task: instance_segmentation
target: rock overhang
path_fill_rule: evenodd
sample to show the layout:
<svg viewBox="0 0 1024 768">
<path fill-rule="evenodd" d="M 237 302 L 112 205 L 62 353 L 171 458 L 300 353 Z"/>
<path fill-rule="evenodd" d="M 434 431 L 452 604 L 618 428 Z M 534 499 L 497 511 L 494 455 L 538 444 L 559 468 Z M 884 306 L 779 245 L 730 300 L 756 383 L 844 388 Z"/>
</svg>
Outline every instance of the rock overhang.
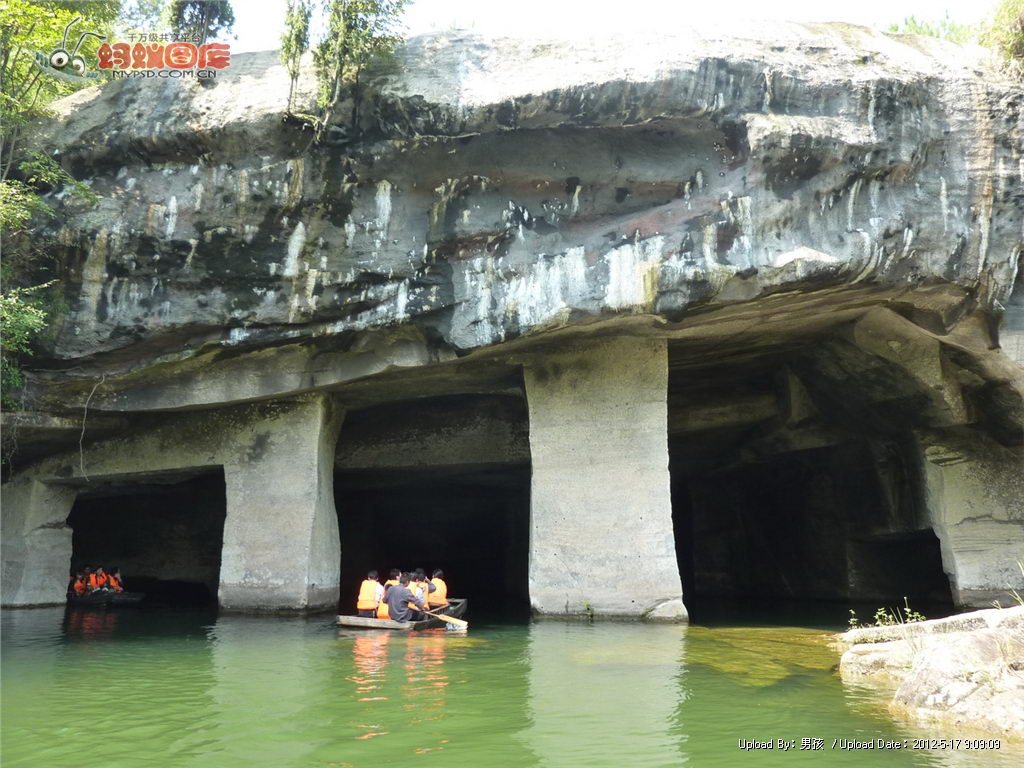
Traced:
<svg viewBox="0 0 1024 768">
<path fill-rule="evenodd" d="M 214 85 L 126 80 L 76 94 L 57 106 L 58 120 L 39 138 L 102 196 L 92 210 L 53 194 L 59 216 L 45 238 L 59 256 L 70 309 L 37 381 L 64 379 L 67 366 L 114 377 L 189 359 L 205 363 L 209 349 L 292 349 L 314 339 L 347 350 L 406 338 L 399 360 L 381 363 L 377 370 L 439 363 L 562 330 L 681 322 L 692 313 L 792 293 L 835 295 L 842 312 L 844 286 L 908 294 L 904 302 L 936 314 L 912 289 L 939 284 L 956 285 L 982 312 L 995 312 L 1010 290 L 1021 249 L 1021 88 L 983 75 L 978 51 L 845 25 L 784 25 L 730 35 L 697 31 L 649 40 L 524 41 L 441 34 L 412 39 L 394 60 L 369 71 L 357 117 L 345 103 L 334 120 L 348 129 L 344 141 L 313 148 L 307 134 L 281 121 L 289 81 L 274 52 L 237 56 Z M 300 79 L 300 100 L 310 98 L 311 73 Z"/>
</svg>

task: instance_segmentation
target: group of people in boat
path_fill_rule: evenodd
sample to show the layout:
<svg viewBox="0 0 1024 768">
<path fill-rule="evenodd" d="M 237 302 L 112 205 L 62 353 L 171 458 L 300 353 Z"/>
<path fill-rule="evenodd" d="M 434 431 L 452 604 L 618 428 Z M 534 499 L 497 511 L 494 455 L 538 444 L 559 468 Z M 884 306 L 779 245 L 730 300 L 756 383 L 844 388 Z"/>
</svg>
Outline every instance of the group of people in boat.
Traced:
<svg viewBox="0 0 1024 768">
<path fill-rule="evenodd" d="M 123 592 L 123 581 L 119 567 L 113 567 L 106 571 L 102 566 L 98 566 L 94 571 L 90 565 L 85 565 L 77 570 L 74 576 L 70 579 L 68 591 L 69 595 L 86 595 L 98 591 L 105 591 L 119 593 Z"/>
<path fill-rule="evenodd" d="M 359 590 L 356 607 L 359 617 L 389 619 L 400 622 L 421 620 L 428 617 L 425 611 L 442 614 L 448 610 L 447 587 L 442 569 L 434 569 L 432 577 L 428 579 L 423 569 L 417 569 L 411 572 L 403 572 L 398 569 L 392 569 L 387 580 L 381 585 L 377 570 L 369 571 Z"/>
</svg>

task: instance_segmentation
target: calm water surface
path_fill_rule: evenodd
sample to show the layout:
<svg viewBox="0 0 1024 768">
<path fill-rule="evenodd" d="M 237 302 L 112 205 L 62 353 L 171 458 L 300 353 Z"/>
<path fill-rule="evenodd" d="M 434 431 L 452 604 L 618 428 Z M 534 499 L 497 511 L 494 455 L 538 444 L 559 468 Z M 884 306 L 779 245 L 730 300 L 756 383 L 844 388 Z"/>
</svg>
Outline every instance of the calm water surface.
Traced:
<svg viewBox="0 0 1024 768">
<path fill-rule="evenodd" d="M 36 609 L 2 612 L 2 763 L 6 768 L 178 766 L 252 767 L 517 766 L 790 766 L 795 765 L 1020 766 L 1024 755 L 1005 746 L 1000 752 L 848 752 L 832 748 L 832 740 L 968 735 L 915 731 L 894 725 L 884 711 L 885 697 L 869 690 L 844 688 L 833 670 L 837 660 L 824 631 L 812 629 L 543 623 L 519 626 L 474 624 L 468 636 L 437 631 L 413 634 L 341 632 L 326 619 L 223 617 L 193 611 Z M 793 751 L 740 751 L 739 739 L 796 739 Z M 823 738 L 822 750 L 799 750 L 801 738 Z"/>
</svg>

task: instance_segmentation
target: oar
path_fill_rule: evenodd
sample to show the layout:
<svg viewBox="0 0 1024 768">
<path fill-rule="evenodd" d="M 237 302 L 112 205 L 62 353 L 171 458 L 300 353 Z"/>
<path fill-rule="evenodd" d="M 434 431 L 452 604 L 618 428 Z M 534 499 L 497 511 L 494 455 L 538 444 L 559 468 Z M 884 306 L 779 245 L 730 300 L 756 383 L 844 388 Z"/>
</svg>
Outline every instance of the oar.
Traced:
<svg viewBox="0 0 1024 768">
<path fill-rule="evenodd" d="M 442 614 L 435 613 L 424 609 L 424 610 L 419 611 L 423 613 L 445 621 L 445 622 L 450 623 L 463 628 L 468 628 L 469 622 L 458 618 Z"/>
</svg>

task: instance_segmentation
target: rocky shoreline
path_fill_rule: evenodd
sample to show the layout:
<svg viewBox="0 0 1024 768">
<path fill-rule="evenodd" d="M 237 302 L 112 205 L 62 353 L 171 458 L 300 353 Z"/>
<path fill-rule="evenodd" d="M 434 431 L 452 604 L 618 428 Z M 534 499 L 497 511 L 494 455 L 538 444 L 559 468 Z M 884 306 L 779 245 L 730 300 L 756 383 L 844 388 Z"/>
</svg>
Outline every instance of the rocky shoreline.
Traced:
<svg viewBox="0 0 1024 768">
<path fill-rule="evenodd" d="M 895 716 L 923 724 L 963 727 L 1024 741 L 1024 606 L 976 611 L 929 621 L 854 629 L 840 635 L 842 654 L 840 672 L 844 682 L 898 683 L 889 709 Z"/>
</svg>

